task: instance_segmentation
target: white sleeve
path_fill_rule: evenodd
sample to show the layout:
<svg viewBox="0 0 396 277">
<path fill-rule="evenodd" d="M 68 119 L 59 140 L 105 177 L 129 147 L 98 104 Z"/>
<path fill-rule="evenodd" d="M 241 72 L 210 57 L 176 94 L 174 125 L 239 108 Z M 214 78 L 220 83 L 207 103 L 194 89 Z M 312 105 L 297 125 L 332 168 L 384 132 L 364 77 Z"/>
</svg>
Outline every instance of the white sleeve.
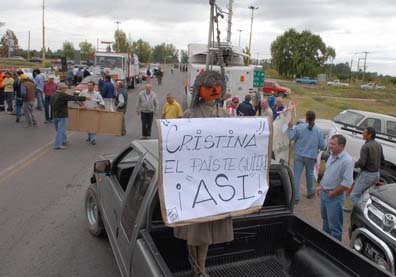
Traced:
<svg viewBox="0 0 396 277">
<path fill-rule="evenodd" d="M 98 93 L 97 96 L 97 100 L 99 101 L 97 101 L 99 105 L 105 106 L 105 103 L 103 97 L 102 98 L 101 94 Z"/>
<path fill-rule="evenodd" d="M 123 107 L 125 102 L 124 96 L 121 94 L 118 96 L 119 103 L 117 107 L 120 108 L 118 107 Z"/>
</svg>

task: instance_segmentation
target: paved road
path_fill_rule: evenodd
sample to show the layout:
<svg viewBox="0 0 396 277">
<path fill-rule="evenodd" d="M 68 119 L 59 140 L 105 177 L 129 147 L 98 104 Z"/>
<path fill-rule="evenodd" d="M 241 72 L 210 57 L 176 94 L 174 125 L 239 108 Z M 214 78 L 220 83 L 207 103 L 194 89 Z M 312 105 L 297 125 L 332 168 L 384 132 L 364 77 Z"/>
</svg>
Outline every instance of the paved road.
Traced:
<svg viewBox="0 0 396 277">
<path fill-rule="evenodd" d="M 85 192 L 88 186 L 93 164 L 99 154 L 118 152 L 132 140 L 141 137 L 141 126 L 135 110 L 136 95 L 142 87 L 129 91 L 129 103 L 127 115 L 127 137 L 98 136 L 96 147 L 85 142 L 86 135 L 81 133 L 70 134 L 70 148 L 65 151 L 53 151 L 51 142 L 55 133 L 52 126 L 43 124 L 42 114 L 37 113 L 40 117 L 38 128 L 23 128 L 15 123 L 13 117 L 4 113 L 0 115 L 0 128 L 2 132 L 0 148 L 1 155 L 0 166 L 0 276 L 120 276 L 107 239 L 97 239 L 88 234 L 83 213 L 83 201 Z M 158 94 L 161 106 L 165 103 L 165 95 L 169 92 L 175 92 L 179 101 L 184 102 L 183 82 L 185 73 L 175 72 L 173 76 L 170 71 L 165 73 L 162 86 L 158 87 L 154 79 L 154 89 Z M 155 129 L 152 136 L 157 137 Z"/>
<path fill-rule="evenodd" d="M 129 104 L 126 118 L 128 135 L 124 137 L 98 136 L 97 145 L 93 146 L 85 142 L 86 135 L 81 133 L 70 134 L 70 145 L 67 151 L 53 151 L 51 142 L 54 136 L 53 126 L 43 124 L 42 114 L 40 114 L 40 125 L 36 128 L 23 128 L 15 123 L 13 117 L 5 114 L 0 114 L 0 127 L 2 131 L 0 149 L 1 156 L 0 163 L 0 276 L 18 277 L 25 276 L 120 276 L 108 240 L 91 237 L 86 228 L 83 207 L 84 194 L 88 186 L 93 164 L 99 154 L 118 152 L 134 139 L 140 138 L 141 127 L 140 120 L 136 115 L 135 106 L 137 93 L 142 87 L 129 91 Z M 160 87 L 153 81 L 161 106 L 165 103 L 165 93 L 174 92 L 179 102 L 185 104 L 183 81 L 186 75 L 177 71 L 172 75 L 168 70 Z M 320 227 L 319 199 L 312 200 L 302 199 L 295 211 L 313 224 Z M 153 137 L 158 134 L 154 128 Z"/>
</svg>

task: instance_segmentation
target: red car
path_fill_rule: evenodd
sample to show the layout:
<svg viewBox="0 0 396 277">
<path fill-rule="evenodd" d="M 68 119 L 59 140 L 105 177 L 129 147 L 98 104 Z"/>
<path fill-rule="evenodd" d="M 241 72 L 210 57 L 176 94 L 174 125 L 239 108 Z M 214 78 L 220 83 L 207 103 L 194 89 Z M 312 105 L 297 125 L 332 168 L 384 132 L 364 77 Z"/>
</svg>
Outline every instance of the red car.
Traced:
<svg viewBox="0 0 396 277">
<path fill-rule="evenodd" d="M 284 97 L 290 94 L 291 92 L 292 91 L 288 88 L 280 86 L 276 81 L 274 81 L 268 80 L 264 82 L 264 85 L 263 90 L 264 94 L 268 94 L 278 96 Z"/>
</svg>

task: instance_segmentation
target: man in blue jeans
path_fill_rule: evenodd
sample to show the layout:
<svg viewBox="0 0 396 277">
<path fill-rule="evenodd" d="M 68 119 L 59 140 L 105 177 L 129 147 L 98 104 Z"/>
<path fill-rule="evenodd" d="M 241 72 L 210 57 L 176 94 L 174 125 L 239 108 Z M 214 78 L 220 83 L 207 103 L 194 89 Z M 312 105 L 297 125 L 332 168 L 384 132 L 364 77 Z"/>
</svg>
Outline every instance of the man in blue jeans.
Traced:
<svg viewBox="0 0 396 277">
<path fill-rule="evenodd" d="M 68 101 L 84 101 L 91 98 L 87 97 L 81 96 L 76 96 L 70 95 L 66 93 L 68 86 L 63 83 L 58 84 L 58 89 L 54 95 L 51 99 L 51 103 L 53 108 L 54 122 L 56 133 L 54 149 L 57 150 L 63 150 L 68 149 L 64 146 L 67 141 L 67 136 L 68 112 Z"/>
<path fill-rule="evenodd" d="M 35 78 L 34 76 L 36 87 L 37 110 L 42 110 L 44 105 L 44 95 L 43 97 L 44 90 L 44 86 L 45 80 L 43 75 L 39 69 L 36 69 L 35 72 Z"/>
<path fill-rule="evenodd" d="M 354 205 L 356 205 L 364 191 L 374 185 L 379 181 L 380 177 L 380 171 L 381 165 L 384 161 L 384 157 L 382 147 L 380 143 L 375 140 L 376 136 L 376 130 L 372 127 L 368 127 L 363 130 L 363 139 L 365 140 L 365 144 L 361 148 L 359 160 L 355 164 L 355 168 L 360 168 L 361 170 L 359 175 L 356 181 L 353 189 L 351 193 L 351 199 Z"/>
<path fill-rule="evenodd" d="M 325 148 L 326 144 L 322 130 L 315 125 L 316 114 L 312 111 L 306 111 L 306 123 L 301 123 L 294 127 L 291 121 L 288 126 L 287 134 L 289 139 L 295 141 L 294 150 L 294 176 L 295 198 L 295 204 L 300 200 L 300 186 L 301 174 L 305 166 L 307 193 L 307 198 L 310 199 L 314 197 L 315 193 L 313 184 L 314 182 L 314 168 L 319 151 Z"/>
<path fill-rule="evenodd" d="M 353 178 L 354 162 L 351 156 L 346 152 L 344 150 L 346 143 L 346 139 L 344 136 L 337 134 L 332 137 L 329 143 L 329 147 L 331 154 L 327 161 L 324 175 L 317 190 L 317 194 L 320 194 L 321 206 L 321 215 L 323 222 L 323 231 L 340 241 L 342 240 L 343 224 L 343 208 L 345 197 L 344 192 L 350 189 L 353 183 Z"/>
</svg>

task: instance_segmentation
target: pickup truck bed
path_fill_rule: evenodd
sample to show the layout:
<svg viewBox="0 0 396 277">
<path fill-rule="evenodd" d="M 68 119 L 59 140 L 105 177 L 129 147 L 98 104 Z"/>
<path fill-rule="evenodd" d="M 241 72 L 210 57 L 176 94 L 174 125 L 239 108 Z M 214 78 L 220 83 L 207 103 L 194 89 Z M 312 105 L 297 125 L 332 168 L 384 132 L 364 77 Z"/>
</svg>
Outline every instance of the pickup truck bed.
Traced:
<svg viewBox="0 0 396 277">
<path fill-rule="evenodd" d="M 384 274 L 378 275 L 378 269 L 373 265 L 362 266 L 362 260 L 355 254 L 330 237 L 325 235 L 293 214 L 284 213 L 284 206 L 276 205 L 282 201 L 280 192 L 284 195 L 282 188 L 276 189 L 277 185 L 281 186 L 282 182 L 273 173 L 271 177 L 271 196 L 266 199 L 272 199 L 273 203 L 265 203 L 271 208 L 267 208 L 259 215 L 252 215 L 234 219 L 234 241 L 210 246 L 206 263 L 208 276 L 318 276 L 388 276 Z M 173 229 L 162 225 L 153 224 L 150 231 L 141 230 L 142 238 L 165 276 L 191 276 L 191 268 L 188 258 L 188 253 L 185 241 L 177 239 L 173 236 Z M 263 219 L 264 213 L 269 215 Z"/>
<path fill-rule="evenodd" d="M 207 262 L 207 273 L 211 276 L 340 276 L 362 276 L 363 272 L 355 273 L 343 265 L 341 261 L 336 260 L 330 257 L 337 254 L 337 249 L 342 247 L 336 244 L 329 238 L 323 239 L 323 234 L 319 237 L 316 230 L 312 228 L 294 216 L 287 216 L 268 219 L 266 222 L 252 220 L 244 220 L 236 224 L 234 232 L 235 240 L 229 243 L 213 245 L 209 248 Z M 191 272 L 185 242 L 174 238 L 172 229 L 167 228 L 151 229 L 151 236 L 156 248 L 174 276 L 191 276 Z M 316 245 L 313 241 L 304 240 L 303 235 L 314 239 L 322 237 L 321 246 Z M 355 259 L 355 254 L 345 255 L 345 249 L 341 249 L 345 259 Z M 349 264 L 353 264 L 352 260 L 347 260 Z M 325 253 L 324 247 L 328 247 Z"/>
</svg>

